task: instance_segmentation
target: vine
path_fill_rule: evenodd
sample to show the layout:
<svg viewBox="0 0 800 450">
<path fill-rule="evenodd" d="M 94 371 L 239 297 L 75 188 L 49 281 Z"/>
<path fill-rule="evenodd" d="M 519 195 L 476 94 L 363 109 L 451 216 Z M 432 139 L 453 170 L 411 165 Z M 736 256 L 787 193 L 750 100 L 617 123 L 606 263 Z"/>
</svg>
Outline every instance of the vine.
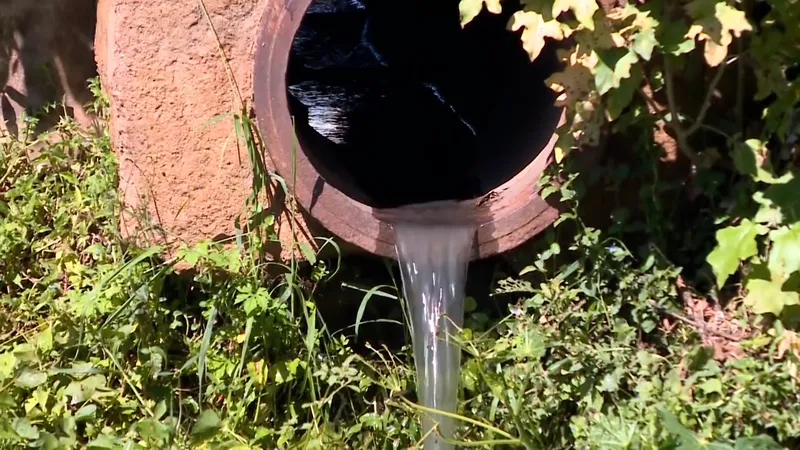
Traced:
<svg viewBox="0 0 800 450">
<path fill-rule="evenodd" d="M 800 53 L 800 1 L 740 1 L 732 0 L 652 1 L 604 2 L 602 9 L 596 0 L 522 0 L 520 9 L 513 13 L 507 28 L 520 34 L 522 47 L 535 62 L 549 42 L 559 42 L 558 57 L 564 66 L 545 81 L 557 95 L 557 104 L 566 108 L 567 120 L 560 129 L 554 156 L 558 164 L 577 147 L 598 145 L 609 124 L 619 130 L 636 123 L 670 132 L 679 151 L 691 164 L 693 172 L 711 168 L 723 170 L 738 196 L 717 214 L 716 246 L 706 259 L 714 275 L 716 288 L 721 289 L 734 282 L 735 292 L 754 313 L 789 317 L 800 311 L 800 202 L 796 160 L 800 121 L 796 120 L 796 105 L 800 100 L 800 86 L 797 76 Z M 735 79 L 735 124 L 709 119 L 715 102 L 731 92 L 721 87 L 726 74 Z M 460 1 L 461 25 L 466 28 L 484 9 L 493 14 L 502 12 L 501 0 L 464 0 Z M 689 108 L 681 101 L 687 82 L 696 85 L 698 81 L 706 87 L 699 107 Z M 745 110 L 746 85 L 751 78 L 755 83 L 755 103 L 758 111 Z M 695 54 L 703 63 L 702 75 L 684 73 Z M 724 142 L 723 146 L 699 148 L 709 140 L 697 137 L 708 132 Z"/>
</svg>

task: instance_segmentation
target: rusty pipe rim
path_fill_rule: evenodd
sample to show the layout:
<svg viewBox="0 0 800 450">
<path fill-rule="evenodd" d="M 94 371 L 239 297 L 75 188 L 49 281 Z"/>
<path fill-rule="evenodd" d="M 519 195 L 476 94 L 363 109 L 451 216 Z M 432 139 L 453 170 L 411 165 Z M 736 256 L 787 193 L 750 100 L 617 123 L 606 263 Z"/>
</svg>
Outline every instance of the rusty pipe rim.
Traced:
<svg viewBox="0 0 800 450">
<path fill-rule="evenodd" d="M 374 208 L 355 200 L 327 182 L 308 159 L 300 142 L 296 137 L 287 97 L 286 75 L 292 43 L 306 11 L 313 0 L 280 0 L 266 3 L 258 29 L 255 46 L 253 74 L 254 101 L 257 123 L 269 157 L 277 172 L 284 175 L 299 205 L 334 235 L 371 253 L 395 259 L 394 237 L 389 220 L 399 220 L 430 223 L 452 222 L 451 218 L 458 218 L 458 222 L 471 222 L 477 225 L 476 241 L 472 259 L 483 258 L 512 249 L 542 231 L 558 217 L 558 210 L 539 196 L 536 182 L 551 161 L 557 138 L 555 132 L 532 161 L 508 181 L 479 198 L 465 201 L 436 202 L 395 208 Z M 562 109 L 557 127 L 565 122 L 565 113 Z"/>
</svg>

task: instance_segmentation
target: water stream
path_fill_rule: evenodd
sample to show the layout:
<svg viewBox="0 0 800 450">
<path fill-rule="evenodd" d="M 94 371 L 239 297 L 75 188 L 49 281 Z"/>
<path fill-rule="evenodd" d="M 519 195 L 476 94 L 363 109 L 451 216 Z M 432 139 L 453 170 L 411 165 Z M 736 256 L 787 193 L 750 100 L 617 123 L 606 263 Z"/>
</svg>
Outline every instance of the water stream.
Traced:
<svg viewBox="0 0 800 450">
<path fill-rule="evenodd" d="M 428 408 L 451 412 L 456 410 L 460 377 L 460 349 L 452 343 L 451 336 L 463 325 L 464 303 L 464 290 L 467 268 L 473 245 L 476 229 L 473 225 L 453 224 L 430 224 L 395 222 L 393 228 L 395 233 L 396 249 L 401 269 L 404 293 L 408 303 L 411 320 L 414 355 L 417 374 L 417 391 L 420 404 Z M 443 441 L 442 436 L 452 439 L 457 425 L 456 420 L 439 414 L 429 414 L 421 413 L 421 423 L 425 450 L 447 450 L 456 448 L 451 444 Z"/>
</svg>

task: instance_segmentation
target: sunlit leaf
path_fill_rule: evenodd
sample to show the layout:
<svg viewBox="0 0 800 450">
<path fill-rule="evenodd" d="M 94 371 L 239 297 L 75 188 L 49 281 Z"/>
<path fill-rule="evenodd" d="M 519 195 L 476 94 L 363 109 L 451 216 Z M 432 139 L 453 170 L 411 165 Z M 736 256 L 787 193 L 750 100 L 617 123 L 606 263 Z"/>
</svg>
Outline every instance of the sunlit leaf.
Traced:
<svg viewBox="0 0 800 450">
<path fill-rule="evenodd" d="M 518 11 L 512 17 L 509 24 L 509 28 L 513 31 L 523 30 L 521 37 L 522 44 L 532 61 L 538 57 L 545 45 L 545 38 L 552 38 L 558 40 L 564 39 L 564 35 L 560 24 L 556 20 L 545 21 L 542 15 L 532 11 Z"/>
<path fill-rule="evenodd" d="M 594 13 L 598 11 L 599 7 L 596 0 L 554 0 L 552 8 L 552 15 L 554 18 L 559 16 L 563 12 L 570 10 L 574 13 L 576 18 L 580 24 L 590 30 L 594 30 L 595 26 L 593 18 Z"/>
<path fill-rule="evenodd" d="M 739 37 L 743 32 L 753 30 L 744 12 L 735 8 L 724 1 L 712 0 L 695 0 L 687 5 L 687 11 L 695 20 L 686 34 L 686 38 L 695 39 L 705 42 L 704 56 L 708 65 L 714 67 L 722 63 L 727 55 L 729 46 L 732 42 L 734 37 Z"/>
<path fill-rule="evenodd" d="M 779 315 L 785 306 L 800 304 L 800 294 L 792 291 L 783 291 L 781 285 L 771 280 L 755 279 L 747 281 L 746 288 L 748 292 L 744 300 L 745 305 L 751 308 L 755 313 L 760 314 L 770 313 L 775 315 Z"/>
<path fill-rule="evenodd" d="M 635 52 L 631 50 L 614 49 L 598 52 L 599 58 L 598 63 L 594 69 L 594 77 L 598 92 L 602 95 L 613 89 L 620 87 L 622 80 L 631 76 L 631 67 L 639 60 Z"/>
<path fill-rule="evenodd" d="M 789 228 L 785 227 L 771 232 L 770 237 L 772 244 L 770 251 L 768 265 L 770 271 L 774 277 L 784 280 L 792 273 L 800 271 L 800 223 L 795 223 Z"/>
<path fill-rule="evenodd" d="M 649 61 L 652 55 L 652 53 L 657 43 L 654 29 L 646 29 L 648 30 L 643 30 L 636 34 L 633 40 L 632 48 L 643 60 Z"/>
<path fill-rule="evenodd" d="M 32 389 L 36 387 L 41 385 L 46 382 L 48 377 L 46 373 L 32 370 L 26 369 L 19 374 L 15 380 L 15 384 L 20 387 L 28 389 Z"/>
<path fill-rule="evenodd" d="M 756 237 L 758 234 L 758 226 L 746 218 L 740 225 L 725 228 L 717 231 L 716 236 L 717 244 L 713 251 L 708 255 L 707 260 L 716 276 L 717 284 L 720 288 L 729 277 L 738 269 L 740 261 L 747 259 L 757 254 L 757 248 Z"/>
<path fill-rule="evenodd" d="M 486 5 L 486 9 L 491 13 L 498 14 L 502 11 L 500 0 L 461 0 L 459 3 L 460 23 L 463 28 L 465 26 L 470 22 L 482 11 L 484 3 Z"/>
<path fill-rule="evenodd" d="M 12 352 L 6 352 L 1 354 L 0 355 L 0 381 L 10 378 L 14 372 L 14 368 L 16 364 L 17 360 Z"/>
</svg>

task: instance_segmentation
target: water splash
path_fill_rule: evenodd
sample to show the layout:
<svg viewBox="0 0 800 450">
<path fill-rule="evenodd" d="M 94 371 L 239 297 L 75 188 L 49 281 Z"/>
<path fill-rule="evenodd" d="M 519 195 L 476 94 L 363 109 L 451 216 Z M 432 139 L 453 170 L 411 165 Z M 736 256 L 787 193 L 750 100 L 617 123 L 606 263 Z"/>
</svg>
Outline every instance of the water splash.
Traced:
<svg viewBox="0 0 800 450">
<path fill-rule="evenodd" d="M 451 336 L 463 325 L 464 302 L 464 285 L 476 229 L 473 225 L 397 223 L 393 224 L 397 253 L 400 263 L 404 292 L 410 311 L 415 362 L 417 374 L 417 391 L 420 403 L 429 408 L 451 412 L 456 410 L 460 377 L 460 349 L 452 341 Z M 455 448 L 452 444 L 442 441 L 441 436 L 452 439 L 457 425 L 455 419 L 437 414 L 422 414 L 421 423 L 425 450 L 447 450 Z"/>
</svg>

